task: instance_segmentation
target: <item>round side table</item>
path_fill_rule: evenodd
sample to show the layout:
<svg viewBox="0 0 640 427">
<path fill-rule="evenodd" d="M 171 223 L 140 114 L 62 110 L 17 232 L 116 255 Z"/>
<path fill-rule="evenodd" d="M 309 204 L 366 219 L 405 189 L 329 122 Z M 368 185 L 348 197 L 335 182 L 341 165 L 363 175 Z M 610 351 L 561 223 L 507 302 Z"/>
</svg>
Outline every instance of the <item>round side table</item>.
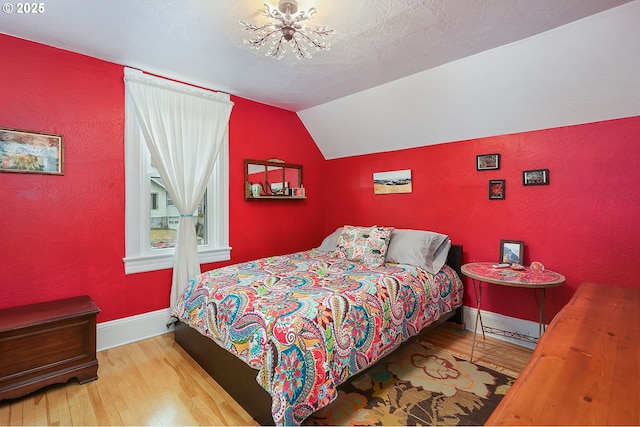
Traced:
<svg viewBox="0 0 640 427">
<path fill-rule="evenodd" d="M 565 276 L 549 270 L 535 271 L 528 267 L 516 270 L 510 267 L 496 267 L 497 264 L 489 262 L 474 262 L 462 265 L 461 272 L 472 280 L 477 306 L 476 319 L 474 329 L 474 335 L 470 359 L 473 361 L 473 356 L 476 345 L 476 340 L 479 323 L 481 328 L 483 339 L 485 338 L 485 331 L 491 333 L 530 342 L 537 343 L 545 328 L 544 317 L 545 289 L 560 286 L 566 281 Z M 541 289 L 541 297 L 539 301 L 539 334 L 537 338 L 522 334 L 491 327 L 485 327 L 482 321 L 481 306 L 483 283 L 503 286 L 536 289 Z"/>
</svg>

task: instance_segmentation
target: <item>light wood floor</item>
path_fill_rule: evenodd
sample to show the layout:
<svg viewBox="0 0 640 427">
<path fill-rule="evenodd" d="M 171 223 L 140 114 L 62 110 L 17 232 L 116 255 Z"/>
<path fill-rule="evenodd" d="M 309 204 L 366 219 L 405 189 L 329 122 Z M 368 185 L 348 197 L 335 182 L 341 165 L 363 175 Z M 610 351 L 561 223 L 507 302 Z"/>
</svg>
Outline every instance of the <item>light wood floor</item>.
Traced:
<svg viewBox="0 0 640 427">
<path fill-rule="evenodd" d="M 172 333 L 163 335 L 100 352 L 98 356 L 99 365 L 98 380 L 82 385 L 72 379 L 68 384 L 52 386 L 20 399 L 0 402 L 0 425 L 239 425 L 257 425 L 240 406 L 233 401 L 174 341 Z M 422 338 L 441 348 L 460 354 L 469 354 L 473 336 L 471 332 L 456 331 L 444 326 L 424 334 Z M 476 353 L 474 361 L 501 366 L 511 371 L 520 372 L 530 357 L 532 351 L 508 344 L 508 351 L 492 355 Z"/>
</svg>

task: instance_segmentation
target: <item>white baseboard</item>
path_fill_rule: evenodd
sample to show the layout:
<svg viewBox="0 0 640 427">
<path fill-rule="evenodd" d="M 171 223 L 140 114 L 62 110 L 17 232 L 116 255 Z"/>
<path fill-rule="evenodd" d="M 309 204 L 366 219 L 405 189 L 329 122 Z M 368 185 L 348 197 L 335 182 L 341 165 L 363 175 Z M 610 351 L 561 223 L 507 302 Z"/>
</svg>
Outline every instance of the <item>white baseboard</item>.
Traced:
<svg viewBox="0 0 640 427">
<path fill-rule="evenodd" d="M 97 351 L 104 350 L 137 341 L 166 333 L 173 330 L 172 326 L 167 328 L 166 324 L 169 319 L 170 308 L 164 309 L 129 317 L 97 324 Z"/>
<path fill-rule="evenodd" d="M 482 310 L 482 320 L 485 327 L 488 326 L 494 328 L 516 333 L 531 337 L 539 337 L 539 323 L 506 316 L 499 314 Z M 464 306 L 463 315 L 466 329 L 473 332 L 475 326 L 477 309 L 472 307 Z M 486 333 L 487 336 L 532 349 L 536 348 L 534 343 L 507 337 L 501 335 Z M 481 334 L 480 326 L 478 323 L 478 333 Z"/>
<path fill-rule="evenodd" d="M 97 350 L 100 351 L 148 338 L 172 331 L 172 326 L 167 328 L 166 324 L 169 319 L 170 309 L 166 308 L 152 312 L 97 324 Z M 510 317 L 490 312 L 482 311 L 482 317 L 484 325 L 533 337 L 538 337 L 538 323 Z M 465 305 L 464 310 L 464 321 L 467 329 L 473 331 L 475 323 L 477 309 Z M 535 344 L 493 334 L 487 334 L 491 337 L 529 348 L 535 348 Z"/>
</svg>

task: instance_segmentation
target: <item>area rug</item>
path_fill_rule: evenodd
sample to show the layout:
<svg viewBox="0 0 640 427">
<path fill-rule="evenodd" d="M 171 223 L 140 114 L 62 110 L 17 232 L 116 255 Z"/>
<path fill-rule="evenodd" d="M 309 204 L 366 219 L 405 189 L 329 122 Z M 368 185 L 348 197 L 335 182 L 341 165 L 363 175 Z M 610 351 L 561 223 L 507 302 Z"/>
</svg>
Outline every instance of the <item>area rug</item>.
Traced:
<svg viewBox="0 0 640 427">
<path fill-rule="evenodd" d="M 483 425 L 513 383 L 514 378 L 498 371 L 471 363 L 461 357 L 452 355 L 425 342 L 416 341 L 396 351 L 360 375 L 355 377 L 340 387 L 338 398 L 330 405 L 315 413 L 305 420 L 304 425 L 440 425 L 444 426 L 465 425 Z"/>
</svg>

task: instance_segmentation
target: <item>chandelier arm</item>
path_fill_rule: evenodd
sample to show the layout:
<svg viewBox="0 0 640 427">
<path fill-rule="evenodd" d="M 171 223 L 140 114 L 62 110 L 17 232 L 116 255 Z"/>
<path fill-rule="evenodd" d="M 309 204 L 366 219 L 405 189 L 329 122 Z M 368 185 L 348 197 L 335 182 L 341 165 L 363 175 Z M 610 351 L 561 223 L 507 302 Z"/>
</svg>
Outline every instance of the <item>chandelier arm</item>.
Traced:
<svg viewBox="0 0 640 427">
<path fill-rule="evenodd" d="M 305 31 L 299 31 L 295 33 L 298 34 L 310 45 L 314 47 L 319 50 L 327 50 L 330 48 L 330 44 L 325 42 L 318 41 L 314 39 L 305 33 Z M 311 30 L 307 28 L 306 30 Z M 313 32 L 313 30 L 310 31 Z M 296 42 L 297 44 L 297 39 Z"/>
<path fill-rule="evenodd" d="M 295 22 L 300 22 L 313 19 L 313 18 L 315 14 L 315 9 L 311 9 L 306 13 L 303 11 L 297 14 L 294 18 L 292 22 L 297 23 Z"/>
<path fill-rule="evenodd" d="M 281 21 L 283 23 L 285 23 L 286 19 L 284 15 L 278 9 L 278 8 L 272 6 L 266 3 L 263 5 L 267 8 L 263 10 L 259 10 L 262 12 L 263 16 Z"/>
<path fill-rule="evenodd" d="M 275 24 L 269 23 L 263 25 L 259 25 L 248 23 L 244 21 L 240 21 L 240 23 L 246 27 L 245 30 L 250 31 L 260 31 L 270 27 L 276 28 L 272 31 L 276 31 L 279 29 L 273 25 Z"/>
<path fill-rule="evenodd" d="M 303 45 L 300 44 L 298 40 L 295 38 L 291 40 L 291 42 L 292 48 L 294 52 L 297 59 L 301 59 L 304 57 L 310 57 L 309 53 L 306 50 Z"/>
<path fill-rule="evenodd" d="M 309 31 L 318 36 L 323 37 L 327 37 L 332 36 L 335 32 L 335 31 L 325 26 L 319 26 L 314 28 L 306 27 L 303 29 Z"/>
<path fill-rule="evenodd" d="M 280 37 L 280 38 L 273 42 L 272 46 L 266 54 L 267 56 L 271 56 L 279 60 L 284 56 L 285 50 L 283 45 L 284 41 L 284 37 Z"/>
<path fill-rule="evenodd" d="M 250 39 L 245 39 L 245 43 L 249 44 L 251 47 L 257 49 L 265 44 L 268 39 L 273 35 L 278 32 L 278 29 L 274 29 L 273 31 L 265 32 L 256 35 L 254 38 Z"/>
</svg>

